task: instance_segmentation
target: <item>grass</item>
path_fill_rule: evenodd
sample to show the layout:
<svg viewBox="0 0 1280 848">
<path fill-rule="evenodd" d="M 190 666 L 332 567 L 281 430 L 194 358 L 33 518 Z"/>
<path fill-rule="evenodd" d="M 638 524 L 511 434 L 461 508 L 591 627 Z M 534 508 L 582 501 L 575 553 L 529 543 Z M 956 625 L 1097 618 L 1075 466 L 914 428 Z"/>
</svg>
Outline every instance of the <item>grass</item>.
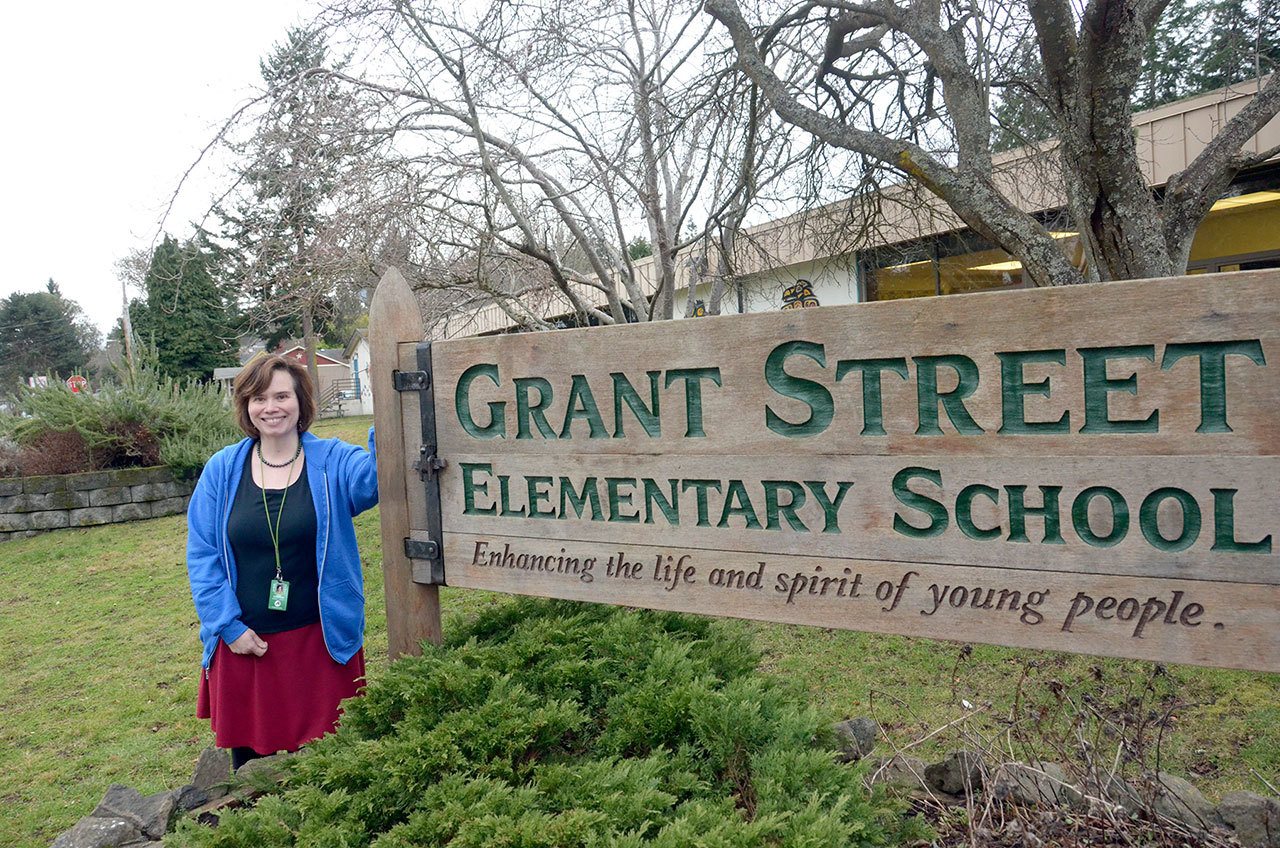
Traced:
<svg viewBox="0 0 1280 848">
<path fill-rule="evenodd" d="M 207 723 L 193 718 L 199 661 L 196 618 L 188 590 L 184 563 L 185 519 L 177 516 L 124 525 L 60 531 L 0 545 L 0 847 L 42 847 L 92 809 L 112 782 L 126 783 L 147 794 L 185 784 L 199 750 L 213 742 Z M 1138 711 L 1162 711 L 1173 698 L 1192 705 L 1179 710 L 1161 747 L 1162 766 L 1189 777 L 1212 797 L 1239 787 L 1266 792 L 1260 777 L 1275 784 L 1280 773 L 1280 676 L 1172 666 L 1162 676 L 1152 664 L 975 646 L 969 651 L 947 643 L 813 628 L 750 624 L 769 671 L 794 679 L 830 718 L 872 714 L 901 746 L 949 722 L 968 717 L 962 725 L 912 752 L 925 754 L 979 739 L 1007 744 L 1007 717 L 1021 682 L 1027 711 L 1052 703 L 1058 680 L 1069 693 L 1089 693 L 1106 716 L 1120 716 L 1128 699 L 1137 697 Z M 356 520 L 364 560 L 369 622 L 366 645 L 370 678 L 386 669 L 386 635 L 376 508 Z M 441 593 L 446 621 L 507 600 L 500 594 L 446 589 Z M 368 417 L 318 422 L 316 433 L 364 444 Z M 1049 711 L 1044 725 L 1048 734 L 1057 731 Z"/>
</svg>

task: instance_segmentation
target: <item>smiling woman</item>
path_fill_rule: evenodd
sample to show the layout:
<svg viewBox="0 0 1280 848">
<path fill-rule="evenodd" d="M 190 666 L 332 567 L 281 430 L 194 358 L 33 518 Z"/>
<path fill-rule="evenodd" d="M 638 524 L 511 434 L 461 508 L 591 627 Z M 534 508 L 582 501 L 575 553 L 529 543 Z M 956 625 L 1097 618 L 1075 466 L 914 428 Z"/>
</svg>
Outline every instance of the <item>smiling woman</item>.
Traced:
<svg viewBox="0 0 1280 848">
<path fill-rule="evenodd" d="M 371 431 L 369 452 L 335 439 L 318 439 L 307 431 L 317 411 L 311 381 L 300 364 L 279 356 L 266 356 L 249 365 L 237 378 L 233 394 L 237 420 L 248 438 L 215 454 L 202 474 L 189 510 L 188 569 L 204 647 L 197 716 L 209 718 L 219 747 L 230 748 L 235 768 L 252 758 L 298 747 L 334 729 L 342 700 L 358 694 L 364 676 L 362 576 L 352 517 L 377 503 L 377 483 Z"/>
</svg>

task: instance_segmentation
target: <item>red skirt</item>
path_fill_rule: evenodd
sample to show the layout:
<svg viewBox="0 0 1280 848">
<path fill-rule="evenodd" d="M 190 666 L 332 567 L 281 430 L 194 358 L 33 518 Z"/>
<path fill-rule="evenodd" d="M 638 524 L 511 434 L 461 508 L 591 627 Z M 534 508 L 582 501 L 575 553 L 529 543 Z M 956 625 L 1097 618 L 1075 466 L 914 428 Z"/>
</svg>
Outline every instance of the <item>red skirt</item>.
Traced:
<svg viewBox="0 0 1280 848">
<path fill-rule="evenodd" d="M 293 750 L 334 730 L 341 713 L 340 701 L 358 695 L 366 672 L 362 648 L 344 665 L 332 660 L 325 645 L 320 622 L 291 630 L 262 636 L 269 646 L 263 657 L 235 654 L 220 639 L 207 674 L 201 674 L 196 715 L 200 718 L 209 718 L 217 747 L 248 747 L 263 755 Z"/>
</svg>

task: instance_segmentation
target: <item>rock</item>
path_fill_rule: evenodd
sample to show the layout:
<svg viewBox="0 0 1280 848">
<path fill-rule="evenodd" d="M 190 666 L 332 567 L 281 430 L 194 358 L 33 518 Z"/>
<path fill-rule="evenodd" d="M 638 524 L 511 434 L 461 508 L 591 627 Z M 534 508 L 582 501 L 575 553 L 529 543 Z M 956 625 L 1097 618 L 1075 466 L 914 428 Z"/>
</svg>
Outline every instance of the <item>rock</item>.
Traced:
<svg viewBox="0 0 1280 848">
<path fill-rule="evenodd" d="M 972 751 L 956 751 L 947 756 L 943 761 L 927 766 L 924 773 L 926 783 L 932 788 L 948 794 L 968 794 L 970 790 L 981 788 L 983 781 L 983 764 L 980 756 Z"/>
<path fill-rule="evenodd" d="M 132 788 L 121 784 L 112 784 L 102 800 L 91 815 L 102 818 L 117 818 L 127 821 L 148 837 L 159 838 L 166 834 L 177 811 L 174 791 L 163 792 L 145 797 Z"/>
<path fill-rule="evenodd" d="M 1245 791 L 1236 791 L 1224 796 L 1217 810 L 1224 823 L 1233 828 L 1240 844 L 1246 848 L 1280 848 L 1280 804 L 1276 800 Z"/>
<path fill-rule="evenodd" d="M 1068 779 L 1062 767 L 1054 763 L 1037 763 L 1027 764 L 1014 762 L 1004 764 L 998 769 L 993 782 L 993 792 L 997 798 L 1013 800 L 1018 803 L 1036 805 L 1066 805 L 1079 803 L 1083 795 Z"/>
<path fill-rule="evenodd" d="M 1134 787 L 1117 775 L 1103 775 L 1100 780 L 1090 780 L 1086 785 L 1087 794 L 1091 802 L 1102 800 L 1109 809 L 1121 811 L 1130 815 L 1138 815 L 1148 808 L 1144 799 Z"/>
<path fill-rule="evenodd" d="M 868 774 L 868 783 L 873 784 L 882 784 L 914 789 L 924 786 L 924 774 L 926 765 L 922 759 L 900 754 L 878 762 Z"/>
<path fill-rule="evenodd" d="M 856 718 L 836 723 L 833 728 L 840 746 L 841 761 L 846 763 L 857 761 L 870 754 L 876 743 L 880 730 L 879 726 L 874 720 L 864 717 Z"/>
<path fill-rule="evenodd" d="M 128 821 L 118 818 L 104 818 L 92 816 L 86 816 L 52 842 L 51 848 L 115 848 L 138 840 L 142 835 L 140 829 Z"/>
<path fill-rule="evenodd" d="M 188 812 L 213 800 L 207 791 L 192 784 L 189 784 L 175 791 L 175 801 L 178 809 L 182 812 Z"/>
<path fill-rule="evenodd" d="M 1212 803 L 1197 789 L 1185 779 L 1165 772 L 1159 772 L 1156 776 L 1154 786 L 1153 809 L 1159 815 L 1205 831 L 1221 821 Z"/>
<path fill-rule="evenodd" d="M 269 780 L 278 780 L 283 774 L 283 765 L 294 755 L 285 752 L 250 760 L 239 768 L 236 773 L 237 779 L 241 781 L 249 780 L 259 775 L 266 775 Z"/>
<path fill-rule="evenodd" d="M 198 758 L 190 785 L 205 792 L 208 796 L 208 800 L 215 800 L 225 796 L 228 791 L 227 785 L 231 778 L 230 758 L 228 754 L 213 747 L 203 749 Z"/>
</svg>

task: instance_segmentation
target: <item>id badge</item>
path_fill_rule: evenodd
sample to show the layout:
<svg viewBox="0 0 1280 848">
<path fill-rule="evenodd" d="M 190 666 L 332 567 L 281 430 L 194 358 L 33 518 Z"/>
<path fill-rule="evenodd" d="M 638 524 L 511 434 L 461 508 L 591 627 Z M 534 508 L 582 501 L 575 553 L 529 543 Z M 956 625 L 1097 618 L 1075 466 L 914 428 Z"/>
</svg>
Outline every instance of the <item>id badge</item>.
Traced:
<svg viewBox="0 0 1280 848">
<path fill-rule="evenodd" d="M 278 579 L 271 580 L 268 602 L 267 606 L 269 610 L 278 611 L 286 611 L 289 591 L 289 582 Z"/>
</svg>

